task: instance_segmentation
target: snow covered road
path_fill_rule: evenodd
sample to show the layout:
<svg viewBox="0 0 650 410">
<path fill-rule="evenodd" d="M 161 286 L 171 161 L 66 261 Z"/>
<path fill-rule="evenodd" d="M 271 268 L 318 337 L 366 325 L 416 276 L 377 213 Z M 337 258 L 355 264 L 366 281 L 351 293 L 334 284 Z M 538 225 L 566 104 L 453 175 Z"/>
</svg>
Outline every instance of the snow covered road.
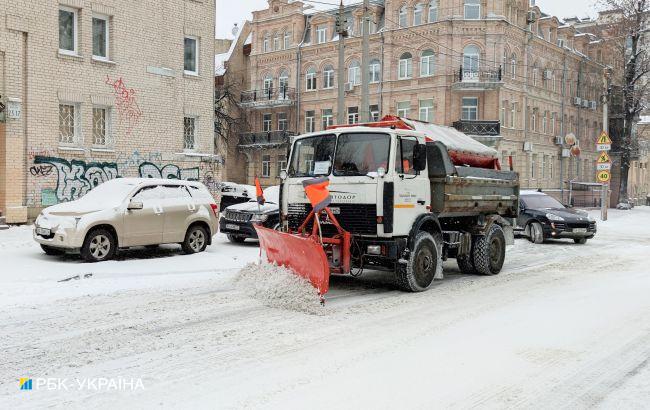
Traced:
<svg viewBox="0 0 650 410">
<path fill-rule="evenodd" d="M 391 276 L 384 273 L 369 273 L 359 278 L 334 277 L 322 315 L 269 307 L 250 297 L 232 282 L 240 268 L 258 258 L 256 244 L 231 245 L 221 236 L 204 254 L 185 256 L 176 247 L 128 251 L 116 261 L 87 265 L 74 258 L 53 258 L 43 255 L 25 226 L 0 233 L 0 408 L 149 408 L 363 408 L 647 408 L 650 398 L 650 207 L 638 207 L 631 211 L 610 211 L 610 221 L 600 224 L 596 238 L 585 245 L 562 242 L 534 245 L 521 238 L 508 251 L 503 273 L 493 277 L 461 275 L 452 260 L 445 264 L 445 278 L 426 293 L 408 294 L 395 290 Z M 141 378 L 144 389 L 112 391 L 85 389 L 19 391 L 19 377 L 80 379 L 87 378 Z"/>
</svg>

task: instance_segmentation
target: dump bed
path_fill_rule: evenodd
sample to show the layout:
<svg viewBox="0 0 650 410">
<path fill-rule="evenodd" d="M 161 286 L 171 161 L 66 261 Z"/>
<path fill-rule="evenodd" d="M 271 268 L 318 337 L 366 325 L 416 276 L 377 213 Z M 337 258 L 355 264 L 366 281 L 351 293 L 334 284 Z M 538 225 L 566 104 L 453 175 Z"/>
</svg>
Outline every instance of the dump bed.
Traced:
<svg viewBox="0 0 650 410">
<path fill-rule="evenodd" d="M 450 158 L 447 147 L 442 142 L 429 142 L 427 146 L 427 155 L 428 169 L 431 188 L 431 211 L 438 214 L 438 218 L 498 214 L 505 217 L 515 218 L 518 212 L 519 184 L 518 173 L 510 171 L 501 171 L 482 168 L 455 166 Z"/>
</svg>

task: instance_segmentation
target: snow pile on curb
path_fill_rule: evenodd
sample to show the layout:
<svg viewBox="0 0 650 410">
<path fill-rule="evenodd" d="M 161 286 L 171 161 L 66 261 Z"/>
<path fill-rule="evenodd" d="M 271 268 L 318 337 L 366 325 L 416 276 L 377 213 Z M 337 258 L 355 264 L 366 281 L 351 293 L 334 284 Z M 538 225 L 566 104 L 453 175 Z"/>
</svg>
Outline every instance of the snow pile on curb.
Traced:
<svg viewBox="0 0 650 410">
<path fill-rule="evenodd" d="M 260 264 L 250 263 L 240 270 L 234 281 L 236 286 L 250 296 L 261 301 L 267 306 L 292 310 L 313 314 L 324 314 L 324 308 L 320 303 L 320 299 L 317 291 L 308 280 L 296 275 L 286 267 L 265 263 Z"/>
</svg>

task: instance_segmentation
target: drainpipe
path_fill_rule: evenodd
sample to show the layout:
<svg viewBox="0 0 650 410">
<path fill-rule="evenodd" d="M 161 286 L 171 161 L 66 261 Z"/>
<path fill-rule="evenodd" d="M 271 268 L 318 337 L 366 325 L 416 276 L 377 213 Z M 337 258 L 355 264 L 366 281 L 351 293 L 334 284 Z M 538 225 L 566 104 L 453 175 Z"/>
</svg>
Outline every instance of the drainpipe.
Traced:
<svg viewBox="0 0 650 410">
<path fill-rule="evenodd" d="M 566 90 L 566 77 L 567 69 L 566 50 L 564 50 L 563 67 L 562 76 L 561 99 L 560 127 L 560 136 L 565 137 L 565 125 L 564 121 Z M 564 202 L 564 187 L 563 183 L 564 175 L 564 157 L 562 156 L 563 146 L 561 144 L 559 157 L 560 159 L 560 170 L 559 174 L 560 180 L 561 202 Z"/>
<path fill-rule="evenodd" d="M 297 68 L 296 73 L 296 128 L 295 133 L 300 134 L 299 130 L 300 128 L 300 119 L 301 91 L 301 50 L 304 44 L 306 36 L 307 30 L 307 24 L 303 32 L 302 40 L 298 45 L 296 53 Z"/>
</svg>

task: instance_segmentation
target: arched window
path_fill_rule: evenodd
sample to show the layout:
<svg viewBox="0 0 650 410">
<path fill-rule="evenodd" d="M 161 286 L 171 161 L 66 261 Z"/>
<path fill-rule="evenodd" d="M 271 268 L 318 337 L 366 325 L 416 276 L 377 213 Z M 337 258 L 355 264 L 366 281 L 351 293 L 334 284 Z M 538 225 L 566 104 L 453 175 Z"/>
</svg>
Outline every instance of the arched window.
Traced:
<svg viewBox="0 0 650 410">
<path fill-rule="evenodd" d="M 517 58 L 515 53 L 512 53 L 510 63 L 510 71 L 511 77 L 513 80 L 516 79 L 517 73 L 517 67 L 516 69 L 517 63 Z"/>
<path fill-rule="evenodd" d="M 434 22 L 438 20 L 438 0 L 431 0 L 429 4 L 428 17 L 428 21 L 429 23 Z"/>
<path fill-rule="evenodd" d="M 273 36 L 273 50 L 280 50 L 281 48 L 281 46 L 280 37 L 278 33 L 274 33 Z"/>
<path fill-rule="evenodd" d="M 539 70 L 537 66 L 537 62 L 535 62 L 533 66 L 532 73 L 532 84 L 533 86 L 537 86 L 538 84 Z"/>
<path fill-rule="evenodd" d="M 406 6 L 402 6 L 399 10 L 398 19 L 399 23 L 399 27 L 407 27 L 408 25 L 407 19 L 408 19 Z"/>
<path fill-rule="evenodd" d="M 464 19 L 480 19 L 480 0 L 464 0 Z"/>
<path fill-rule="evenodd" d="M 358 61 L 357 60 L 353 60 L 350 64 L 348 68 L 348 82 L 356 86 L 360 85 L 361 83 L 361 74 L 360 65 Z"/>
<path fill-rule="evenodd" d="M 426 50 L 421 54 L 420 69 L 420 77 L 428 77 L 434 75 L 435 67 L 435 58 L 433 50 Z"/>
<path fill-rule="evenodd" d="M 288 71 L 284 70 L 280 73 L 279 80 L 279 98 L 282 99 L 286 99 L 287 97 L 287 93 L 289 85 L 289 76 Z"/>
<path fill-rule="evenodd" d="M 284 35 L 284 49 L 288 49 L 291 45 L 291 33 L 289 32 L 285 32 Z"/>
<path fill-rule="evenodd" d="M 334 69 L 332 65 L 327 65 L 323 70 L 323 88 L 328 89 L 334 88 Z"/>
<path fill-rule="evenodd" d="M 307 91 L 311 91 L 316 90 L 317 86 L 316 71 L 314 67 L 310 67 L 307 71 L 305 76 L 306 80 L 306 89 Z"/>
<path fill-rule="evenodd" d="M 269 73 L 264 76 L 263 82 L 263 86 L 264 96 L 269 99 L 270 99 L 271 95 L 273 92 L 273 78 L 272 74 Z"/>
<path fill-rule="evenodd" d="M 413 25 L 421 25 L 423 22 L 423 14 L 424 8 L 423 4 L 417 4 L 414 6 L 413 19 Z"/>
<path fill-rule="evenodd" d="M 478 47 L 473 45 L 467 45 L 463 50 L 463 81 L 479 81 L 479 67 L 480 51 Z"/>
<path fill-rule="evenodd" d="M 369 78 L 370 83 L 377 83 L 381 81 L 381 62 L 377 59 L 372 59 L 369 65 L 369 69 L 370 73 Z"/>
<path fill-rule="evenodd" d="M 268 35 L 269 34 L 264 34 L 263 39 L 263 52 L 269 52 L 270 50 L 270 39 Z"/>
<path fill-rule="evenodd" d="M 405 79 L 412 78 L 412 57 L 411 53 L 406 52 L 401 55 L 399 60 L 398 71 L 398 79 Z"/>
</svg>

